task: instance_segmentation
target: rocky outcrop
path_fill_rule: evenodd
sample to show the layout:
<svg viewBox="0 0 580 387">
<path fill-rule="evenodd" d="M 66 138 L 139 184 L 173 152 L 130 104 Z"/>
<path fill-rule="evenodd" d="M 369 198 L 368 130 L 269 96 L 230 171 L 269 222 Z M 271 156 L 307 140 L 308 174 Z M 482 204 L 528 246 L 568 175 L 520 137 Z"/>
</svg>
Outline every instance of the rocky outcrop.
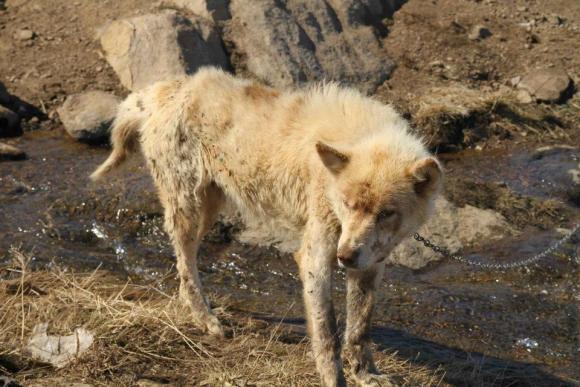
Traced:
<svg viewBox="0 0 580 387">
<path fill-rule="evenodd" d="M 163 0 L 160 6 L 171 7 L 185 10 L 192 13 L 214 21 L 220 21 L 228 19 L 231 17 L 229 10 L 229 0 Z"/>
<path fill-rule="evenodd" d="M 513 231 L 501 214 L 491 210 L 486 210 L 467 205 L 459 207 L 440 197 L 436 202 L 434 213 L 430 220 L 418 231 L 425 237 L 436 243 L 448 248 L 451 253 L 456 253 L 466 247 L 473 245 L 482 239 L 489 240 L 496 240 L 512 234 Z M 300 239 L 298 235 L 293 239 L 287 239 L 293 233 L 288 230 L 284 230 L 282 225 L 278 224 L 274 221 L 262 223 L 243 223 L 233 212 L 224 218 L 226 223 L 232 224 L 241 231 L 234 237 L 243 243 L 267 246 L 275 246 L 279 251 L 291 253 L 298 250 L 300 246 Z M 413 269 L 420 269 L 432 262 L 442 260 L 441 256 L 426 248 L 409 235 L 393 252 L 387 259 L 387 264 L 402 266 Z"/>
<path fill-rule="evenodd" d="M 22 130 L 19 123 L 19 118 L 17 114 L 11 110 L 5 107 L 0 105 L 0 137 L 9 137 L 16 136 L 22 134 Z"/>
<path fill-rule="evenodd" d="M 5 105 L 9 103 L 11 99 L 9 94 L 5 86 L 0 82 L 0 104 Z"/>
<path fill-rule="evenodd" d="M 501 214 L 494 211 L 481 209 L 471 206 L 457 207 L 445 199 L 441 198 L 436 201 L 435 213 L 425 225 L 418 232 L 433 242 L 448 248 L 451 253 L 457 253 L 463 248 L 471 245 L 481 240 L 497 240 L 513 232 Z M 442 260 L 442 257 L 413 239 L 409 237 L 397 247 L 388 259 L 388 263 L 407 267 L 413 269 L 419 269 L 434 261 Z"/>
<path fill-rule="evenodd" d="M 101 33 L 100 40 L 106 58 L 117 74 L 122 84 L 130 90 L 137 90 L 155 82 L 194 73 L 200 66 L 211 65 L 228 68 L 228 61 L 219 34 L 211 22 L 201 17 L 189 19 L 172 10 L 165 10 L 157 14 L 149 14 L 132 18 L 115 21 L 108 25 Z"/>
<path fill-rule="evenodd" d="M 394 63 L 385 56 L 379 37 L 387 32 L 381 20 L 391 15 L 404 1 L 388 1 L 356 0 L 336 2 L 309 2 L 293 0 L 282 3 L 274 0 L 258 0 L 250 2 L 234 0 L 230 3 L 231 20 L 226 23 L 224 39 L 232 46 L 233 56 L 232 61 L 237 70 L 246 71 L 277 87 L 285 87 L 309 81 L 330 80 L 357 87 L 365 91 L 372 91 L 387 79 L 394 67 Z"/>
<path fill-rule="evenodd" d="M 102 142 L 108 139 L 110 126 L 115 117 L 120 98 L 108 93 L 100 91 L 91 91 L 83 93 L 68 96 L 64 103 L 57 111 L 67 133 L 76 140 L 87 142 Z"/>
</svg>

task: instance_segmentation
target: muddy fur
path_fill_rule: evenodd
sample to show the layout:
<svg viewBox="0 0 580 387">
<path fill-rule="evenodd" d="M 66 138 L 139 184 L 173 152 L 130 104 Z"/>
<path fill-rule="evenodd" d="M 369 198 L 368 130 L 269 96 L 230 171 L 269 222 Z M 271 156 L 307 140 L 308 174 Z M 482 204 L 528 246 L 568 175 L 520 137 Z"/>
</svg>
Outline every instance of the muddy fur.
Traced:
<svg viewBox="0 0 580 387">
<path fill-rule="evenodd" d="M 109 158 L 91 177 L 96 180 L 119 164 L 136 148 L 133 140 L 137 138 L 155 182 L 165 213 L 165 226 L 174 246 L 181 283 L 180 296 L 192 309 L 195 323 L 213 335 L 223 336 L 222 326 L 211 310 L 202 292 L 196 261 L 200 242 L 226 204 L 233 204 L 247 221 L 268 221 L 302 243 L 295 255 L 304 288 L 304 299 L 314 358 L 324 386 L 345 385 L 331 295 L 333 270 L 337 263 L 347 269 L 348 289 L 345 355 L 359 384 L 391 383 L 375 368 L 369 346 L 369 333 L 375 289 L 384 269 L 384 260 L 401 239 L 411 233 L 428 217 L 442 181 L 441 165 L 427 152 L 423 143 L 409 132 L 408 124 L 390 107 L 334 84 L 319 85 L 299 91 L 282 92 L 245 80 L 235 78 L 217 69 L 205 68 L 192 77 L 162 82 L 129 96 L 121 105 L 112 135 L 114 148 Z"/>
</svg>

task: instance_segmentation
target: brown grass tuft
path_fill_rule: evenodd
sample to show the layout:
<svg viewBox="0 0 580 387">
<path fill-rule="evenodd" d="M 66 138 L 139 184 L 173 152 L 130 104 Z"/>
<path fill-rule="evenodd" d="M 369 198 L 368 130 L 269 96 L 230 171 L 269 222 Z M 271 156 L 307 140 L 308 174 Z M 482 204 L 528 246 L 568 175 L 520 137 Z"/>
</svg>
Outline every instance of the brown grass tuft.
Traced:
<svg viewBox="0 0 580 387">
<path fill-rule="evenodd" d="M 513 91 L 484 92 L 457 85 L 445 87 L 437 87 L 433 88 L 419 98 L 409 101 L 409 105 L 414 125 L 425 138 L 430 147 L 467 146 L 491 135 L 510 136 L 515 133 L 531 133 L 541 136 L 546 135 L 558 138 L 567 135 L 562 129 L 563 124 L 549 112 L 536 105 L 526 105 L 519 103 Z"/>
</svg>

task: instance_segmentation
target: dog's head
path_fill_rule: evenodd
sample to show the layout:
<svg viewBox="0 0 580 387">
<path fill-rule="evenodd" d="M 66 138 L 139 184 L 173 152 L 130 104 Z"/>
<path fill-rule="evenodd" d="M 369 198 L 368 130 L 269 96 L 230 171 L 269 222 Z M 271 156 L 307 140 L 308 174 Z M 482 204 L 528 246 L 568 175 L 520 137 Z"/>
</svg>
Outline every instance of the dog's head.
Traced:
<svg viewBox="0 0 580 387">
<path fill-rule="evenodd" d="M 440 189 L 442 181 L 442 170 L 438 161 L 417 144 L 408 148 L 390 145 L 380 141 L 370 141 L 341 150 L 319 141 L 316 145 L 316 149 L 322 162 L 331 175 L 327 189 L 327 197 L 341 225 L 341 233 L 337 248 L 337 257 L 339 266 L 363 270 L 385 259 L 399 242 L 418 228 L 430 214 L 434 200 Z"/>
</svg>

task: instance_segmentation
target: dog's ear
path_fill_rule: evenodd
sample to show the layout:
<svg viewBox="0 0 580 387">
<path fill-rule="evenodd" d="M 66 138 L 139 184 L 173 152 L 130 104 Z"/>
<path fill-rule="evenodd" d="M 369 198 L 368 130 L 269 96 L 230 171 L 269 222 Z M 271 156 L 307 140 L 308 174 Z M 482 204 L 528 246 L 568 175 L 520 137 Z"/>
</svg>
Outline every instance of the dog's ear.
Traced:
<svg viewBox="0 0 580 387">
<path fill-rule="evenodd" d="M 337 174 L 345 168 L 349 161 L 349 156 L 346 154 L 320 141 L 316 143 L 316 148 L 317 152 L 323 163 L 332 173 Z"/>
<path fill-rule="evenodd" d="M 414 163 L 410 172 L 414 182 L 414 189 L 418 196 L 425 197 L 439 190 L 442 182 L 443 172 L 439 163 L 434 157 L 428 157 Z"/>
</svg>

